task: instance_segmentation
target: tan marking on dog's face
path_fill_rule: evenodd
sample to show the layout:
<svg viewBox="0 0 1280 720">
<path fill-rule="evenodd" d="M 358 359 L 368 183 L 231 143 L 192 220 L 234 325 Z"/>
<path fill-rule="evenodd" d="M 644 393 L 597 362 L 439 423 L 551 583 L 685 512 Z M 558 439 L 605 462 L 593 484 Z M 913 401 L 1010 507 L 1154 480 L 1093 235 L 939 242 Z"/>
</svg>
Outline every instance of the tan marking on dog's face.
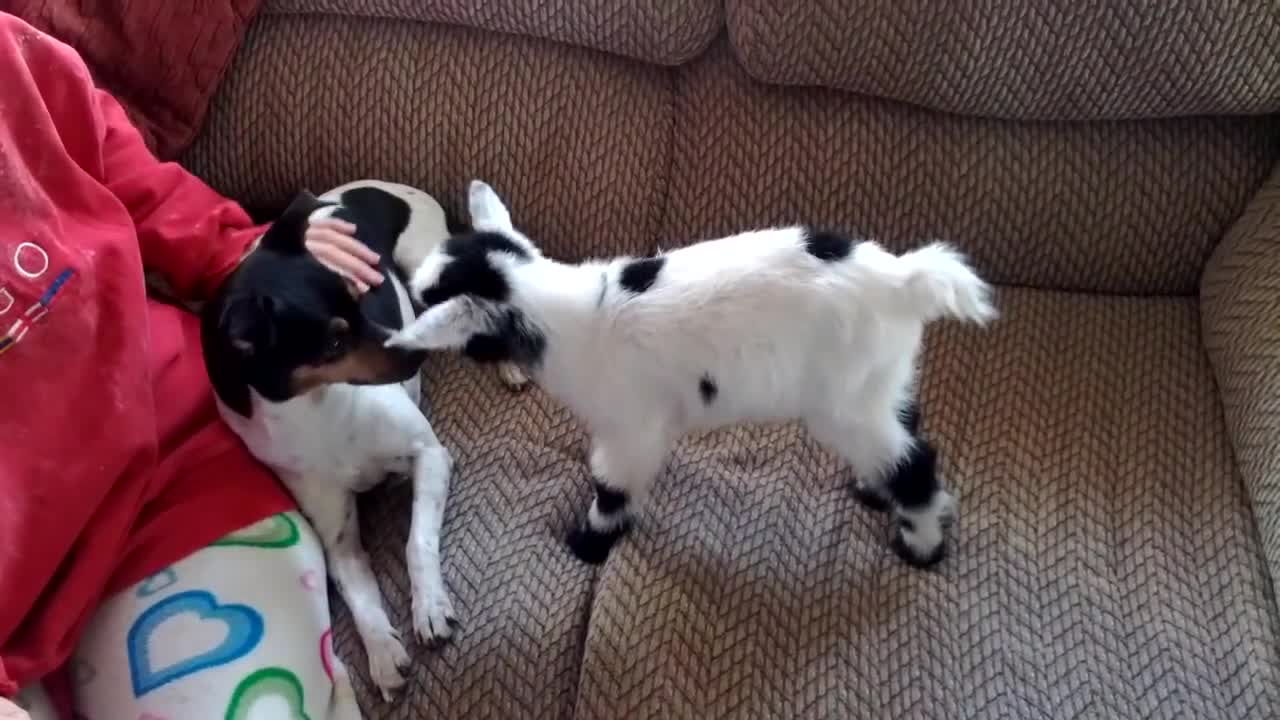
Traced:
<svg viewBox="0 0 1280 720">
<path fill-rule="evenodd" d="M 291 383 L 294 393 L 301 394 L 320 386 L 334 383 L 381 384 L 400 381 L 404 369 L 402 352 L 385 349 L 381 343 L 369 339 L 335 360 L 327 363 L 301 366 L 292 372 Z"/>
</svg>

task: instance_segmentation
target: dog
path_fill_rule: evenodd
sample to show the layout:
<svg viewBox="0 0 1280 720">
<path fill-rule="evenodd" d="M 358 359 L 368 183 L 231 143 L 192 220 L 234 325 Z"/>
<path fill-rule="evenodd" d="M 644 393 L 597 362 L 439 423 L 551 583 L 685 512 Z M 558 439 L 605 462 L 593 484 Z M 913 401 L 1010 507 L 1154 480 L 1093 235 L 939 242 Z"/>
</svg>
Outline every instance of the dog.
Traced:
<svg viewBox="0 0 1280 720">
<path fill-rule="evenodd" d="M 944 558 L 944 530 L 956 516 L 956 502 L 937 477 L 935 448 L 916 434 L 915 369 L 926 323 L 945 317 L 984 324 L 996 317 L 990 289 L 948 245 L 936 242 L 898 257 L 873 243 L 805 227 L 772 228 L 701 242 L 653 257 L 565 264 L 546 257 L 513 225 L 508 210 L 489 185 L 475 180 L 468 189 L 473 232 L 454 236 L 430 253 L 413 273 L 409 288 L 426 311 L 387 342 L 388 347 L 424 350 L 457 349 L 479 362 L 514 361 L 587 425 L 593 441 L 589 460 L 596 491 L 583 526 L 569 534 L 570 549 L 584 562 L 602 563 L 648 494 L 674 442 L 688 432 L 747 422 L 801 419 L 813 436 L 853 466 L 858 497 L 872 507 L 894 511 L 893 550 L 911 565 L 930 566 Z"/>
<path fill-rule="evenodd" d="M 412 521 L 405 557 L 412 590 L 413 627 L 424 643 L 441 643 L 452 636 L 458 621 L 441 570 L 440 539 L 452 461 L 420 409 L 422 352 L 386 347 L 385 340 L 414 318 L 415 310 L 402 278 L 450 235 L 444 209 L 427 193 L 399 184 L 367 180 L 340 186 L 318 197 L 302 190 L 201 311 L 202 348 L 221 416 L 257 458 L 276 472 L 314 527 L 326 553 L 331 573 L 350 610 L 368 657 L 371 678 L 388 700 L 404 681 L 400 671 L 410 660 L 384 609 L 381 593 L 360 542 L 355 495 L 381 483 L 388 474 L 410 476 L 413 487 Z M 303 247 L 309 221 L 333 216 L 356 225 L 356 238 L 379 254 L 385 282 L 360 295 L 352 283 L 323 265 Z M 521 386 L 524 376 L 508 368 L 501 375 L 508 385 Z"/>
</svg>

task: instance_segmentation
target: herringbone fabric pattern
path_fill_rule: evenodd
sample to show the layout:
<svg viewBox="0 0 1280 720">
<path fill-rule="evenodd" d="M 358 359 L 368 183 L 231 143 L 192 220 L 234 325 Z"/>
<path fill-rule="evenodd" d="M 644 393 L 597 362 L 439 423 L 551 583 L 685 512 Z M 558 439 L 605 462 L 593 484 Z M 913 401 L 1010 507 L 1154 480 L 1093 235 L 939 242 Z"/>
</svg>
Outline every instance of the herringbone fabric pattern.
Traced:
<svg viewBox="0 0 1280 720">
<path fill-rule="evenodd" d="M 634 535 L 619 546 L 600 577 L 591 613 L 577 718 L 1258 718 L 1280 714 L 1280 631 L 1244 490 L 1235 472 L 1191 299 L 1111 299 L 1012 289 L 1001 293 L 1002 320 L 987 334 L 941 325 L 930 332 L 922 385 L 925 430 L 942 448 L 946 476 L 963 505 L 953 554 L 936 574 L 907 569 L 886 549 L 887 521 L 860 508 L 848 492 L 849 474 L 793 427 L 723 432 L 681 444 Z"/>
<path fill-rule="evenodd" d="M 600 251 L 645 251 L 653 247 L 661 209 L 651 200 L 664 194 L 671 120 L 669 80 L 659 69 L 565 46 L 480 31 L 363 18 L 264 16 L 252 27 L 201 136 L 183 161 L 217 189 L 251 206 L 282 208 L 301 184 L 318 191 L 358 178 L 393 180 L 424 188 L 461 216 L 466 183 L 475 176 L 489 180 L 550 254 L 569 254 Z"/>
<path fill-rule="evenodd" d="M 726 0 L 726 14 L 734 45 L 753 76 L 769 82 L 834 87 L 911 102 L 950 112 L 1023 119 L 1115 119 L 1280 111 L 1280 12 L 1274 0 L 1191 0 L 1173 3 L 1144 0 L 993 0 L 986 2 L 937 3 L 926 0 Z"/>
<path fill-rule="evenodd" d="M 538 391 L 510 395 L 491 372 L 442 354 L 427 363 L 429 414 L 457 461 L 444 535 L 445 572 L 464 626 L 456 643 L 438 650 L 417 649 L 409 688 L 387 705 L 367 683 L 363 651 L 336 596 L 335 636 L 370 720 L 436 718 L 1053 718 L 1258 720 L 1280 716 L 1280 623 L 1263 551 L 1280 548 L 1277 473 L 1277 276 L 1276 179 L 1250 204 L 1280 157 L 1278 118 L 1193 118 L 1111 123 L 1016 122 L 951 115 L 835 90 L 769 86 L 751 80 L 725 39 L 692 63 L 671 71 L 542 40 L 374 18 L 271 14 L 255 24 L 188 163 L 216 187 L 255 206 L 278 207 L 301 185 L 320 190 L 361 176 L 423 186 L 457 212 L 466 179 L 489 178 L 548 253 L 564 257 L 639 252 L 763 224 L 803 221 L 840 227 L 900 249 L 934 237 L 955 241 L 995 281 L 1041 288 L 1001 290 L 1002 318 L 986 332 L 940 324 L 928 334 L 922 384 L 925 429 L 942 448 L 944 473 L 962 502 L 952 555 L 937 573 L 908 570 L 886 550 L 887 524 L 852 501 L 848 471 L 791 425 L 736 429 L 687 439 L 676 449 L 638 526 L 599 571 L 572 560 L 562 539 L 590 501 L 585 438 L 571 418 Z M 408 531 L 407 488 L 380 489 L 364 501 L 363 532 L 398 628 L 411 628 L 402 548 Z M 1062 289 L 1131 293 L 1132 297 L 1074 294 Z"/>
<path fill-rule="evenodd" d="M 187 163 L 218 189 L 255 206 L 283 206 L 299 183 L 321 189 L 358 177 L 377 177 L 419 185 L 459 212 L 462 190 L 471 177 L 488 178 L 510 201 L 514 213 L 554 256 L 630 253 L 777 222 L 828 223 L 901 249 L 933 236 L 961 244 L 995 281 L 1044 287 L 1130 293 L 1194 294 L 1207 257 L 1280 157 L 1280 122 L 1275 118 L 1205 118 L 1110 124 L 1021 123 L 950 116 L 834 91 L 767 87 L 751 80 L 733 60 L 726 43 L 674 73 L 555 44 L 470 30 L 368 19 L 265 16 L 252 28 Z"/>
<path fill-rule="evenodd" d="M 487 0 L 483 2 L 463 0 L 269 0 L 265 8 L 268 13 L 328 13 L 448 23 L 501 32 L 532 36 L 579 45 L 665 65 L 676 65 L 691 59 L 704 50 L 723 26 L 723 9 L 718 0 L 590 0 Z"/>
<path fill-rule="evenodd" d="M 1253 503 L 1273 579 L 1280 579 L 1280 170 L 1276 172 L 1212 256 L 1201 285 L 1201 306 L 1204 340 L 1214 366 L 1237 463 Z"/>
<path fill-rule="evenodd" d="M 852 501 L 848 471 L 792 425 L 740 429 L 688 438 L 675 452 L 633 534 L 619 545 L 591 590 L 592 573 L 567 555 L 560 538 L 590 500 L 584 435 L 567 416 L 537 390 L 512 396 L 490 372 L 451 357 L 435 357 L 427 366 L 432 421 L 459 459 L 445 532 L 444 562 L 467 629 L 453 647 L 421 652 L 408 696 L 389 707 L 360 679 L 368 718 L 849 718 L 1270 718 L 1280 711 L 1280 629 L 1246 492 L 1236 473 L 1192 298 L 1113 299 L 1027 290 L 1004 290 L 999 299 L 1004 315 L 987 333 L 942 324 L 929 333 L 922 382 L 925 429 L 944 452 L 944 473 L 963 504 L 952 555 L 937 573 L 909 570 L 886 551 L 887 523 Z M 399 627 L 409 627 L 401 546 L 407 534 L 406 494 L 378 490 L 365 506 L 365 533 Z M 344 611 L 339 611 L 337 645 L 363 678 L 363 660 Z"/>
<path fill-rule="evenodd" d="M 366 719 L 466 720 L 555 719 L 569 717 L 574 703 L 593 572 L 570 555 L 562 540 L 578 509 L 589 500 L 588 471 L 580 460 L 586 441 L 563 412 L 541 395 L 512 396 L 493 375 L 451 358 L 434 359 L 424 373 L 428 416 L 456 461 L 443 533 L 444 573 L 463 627 L 452 643 L 440 649 L 411 648 L 416 660 L 398 700 L 388 705 L 369 682 L 364 651 L 340 597 L 333 592 L 335 650 L 348 662 Z M 412 632 L 409 586 L 403 557 L 409 524 L 410 488 L 380 488 L 362 499 L 362 536 L 384 593 L 391 621 L 409 637 Z"/>
<path fill-rule="evenodd" d="M 770 87 L 751 80 L 722 46 L 683 69 L 678 85 L 676 137 L 664 237 L 674 243 L 772 224 L 803 222 L 828 223 L 903 251 L 926 238 L 944 238 L 965 248 L 993 281 L 1031 286 L 1141 294 L 1194 294 L 1207 256 L 1280 158 L 1280 123 L 1274 118 L 1205 118 L 1105 124 L 1025 123 L 948 116 L 891 102 L 830 91 Z"/>
</svg>

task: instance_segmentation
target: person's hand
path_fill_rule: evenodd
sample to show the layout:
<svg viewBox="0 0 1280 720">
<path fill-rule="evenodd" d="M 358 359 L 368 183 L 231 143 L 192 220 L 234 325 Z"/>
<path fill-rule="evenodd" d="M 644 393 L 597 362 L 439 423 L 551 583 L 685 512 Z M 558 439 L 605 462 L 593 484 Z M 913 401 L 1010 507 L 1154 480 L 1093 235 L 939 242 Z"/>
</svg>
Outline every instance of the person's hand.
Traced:
<svg viewBox="0 0 1280 720">
<path fill-rule="evenodd" d="M 30 715 L 20 707 L 11 701 L 4 698 L 0 698 L 0 720 L 30 720 Z"/>
<path fill-rule="evenodd" d="M 305 234 L 305 246 L 320 262 L 352 283 L 360 294 L 367 292 L 371 286 L 379 286 L 384 280 L 383 275 L 377 268 L 380 256 L 354 237 L 356 227 L 350 223 L 333 218 L 325 218 L 311 222 Z"/>
</svg>

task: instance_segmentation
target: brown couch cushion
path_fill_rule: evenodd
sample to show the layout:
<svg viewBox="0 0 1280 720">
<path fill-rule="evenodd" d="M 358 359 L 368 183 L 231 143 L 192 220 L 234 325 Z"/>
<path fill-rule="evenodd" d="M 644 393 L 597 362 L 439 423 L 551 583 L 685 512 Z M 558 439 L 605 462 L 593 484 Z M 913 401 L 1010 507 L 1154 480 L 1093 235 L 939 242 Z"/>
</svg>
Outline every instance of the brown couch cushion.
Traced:
<svg viewBox="0 0 1280 720">
<path fill-rule="evenodd" d="M 992 280 L 1023 285 L 1129 293 L 1193 294 L 1209 253 L 1242 210 L 1280 156 L 1280 118 L 1204 118 L 1122 123 L 1025 123 L 946 115 L 894 102 L 826 90 L 775 87 L 752 81 L 724 48 L 720 46 L 680 72 L 671 188 L 663 236 L 670 244 L 774 223 L 811 222 L 836 225 L 903 250 L 931 237 L 953 241 L 970 253 Z"/>
<path fill-rule="evenodd" d="M 929 331 L 922 383 L 924 428 L 940 445 L 945 476 L 962 504 L 953 552 L 936 573 L 905 568 L 887 549 L 888 523 L 851 499 L 848 471 L 792 426 L 724 431 L 685 441 L 677 450 L 638 525 L 602 569 L 592 606 L 576 718 L 1168 718 L 1258 719 L 1280 717 L 1280 626 L 1246 493 L 1234 465 L 1208 361 L 1200 344 L 1196 299 L 1128 299 L 1006 289 L 997 298 L 1005 315 L 985 333 L 947 324 Z"/>
<path fill-rule="evenodd" d="M 694 57 L 705 49 L 724 24 L 721 3 L 715 0 L 649 0 L 645 2 L 626 0 L 441 0 L 268 0 L 264 11 L 270 13 L 330 13 L 450 23 L 488 30 L 532 36 L 584 46 L 664 65 L 680 64 Z"/>
<path fill-rule="evenodd" d="M 671 110 L 669 78 L 658 68 L 559 44 L 460 28 L 385 20 L 328 16 L 263 16 L 254 24 L 210 114 L 204 133 L 183 160 L 216 188 L 254 207 L 282 207 L 301 184 L 317 191 L 367 177 L 403 182 L 426 189 L 465 219 L 465 183 L 477 177 L 489 180 L 508 201 L 514 216 L 552 255 L 578 254 L 607 245 L 615 253 L 652 249 L 661 218 L 651 199 L 663 195 L 668 167 Z"/>
<path fill-rule="evenodd" d="M 1143 0 L 997 0 L 982 3 L 917 0 L 726 0 L 728 27 L 742 61 L 754 77 L 774 83 L 828 86 L 908 101 L 947 111 L 1000 117 L 1054 119 L 1159 117 L 1196 114 L 1280 112 L 1280 15 L 1273 0 L 1154 2 Z"/>
<path fill-rule="evenodd" d="M 588 471 L 580 460 L 586 441 L 560 410 L 539 394 L 514 395 L 498 384 L 497 376 L 450 356 L 436 355 L 424 370 L 427 415 L 455 461 L 442 537 L 443 571 L 462 625 L 455 640 L 438 650 L 410 646 L 414 659 L 405 689 L 388 705 L 368 680 L 367 661 L 348 611 L 336 593 L 330 593 L 335 613 L 334 648 L 348 665 L 366 719 L 527 718 L 553 720 L 570 716 L 575 701 L 581 652 L 594 569 L 575 560 L 563 544 L 563 536 L 590 497 Z M 411 638 L 411 607 L 403 555 L 409 526 L 410 488 L 383 486 L 362 498 L 362 534 L 394 625 Z"/>
<path fill-rule="evenodd" d="M 1280 168 L 1277 169 L 1211 257 L 1201 285 L 1201 306 L 1204 342 L 1215 369 L 1227 423 L 1234 445 L 1235 457 L 1258 519 L 1262 543 L 1270 561 L 1273 580 L 1280 581 Z"/>
</svg>

